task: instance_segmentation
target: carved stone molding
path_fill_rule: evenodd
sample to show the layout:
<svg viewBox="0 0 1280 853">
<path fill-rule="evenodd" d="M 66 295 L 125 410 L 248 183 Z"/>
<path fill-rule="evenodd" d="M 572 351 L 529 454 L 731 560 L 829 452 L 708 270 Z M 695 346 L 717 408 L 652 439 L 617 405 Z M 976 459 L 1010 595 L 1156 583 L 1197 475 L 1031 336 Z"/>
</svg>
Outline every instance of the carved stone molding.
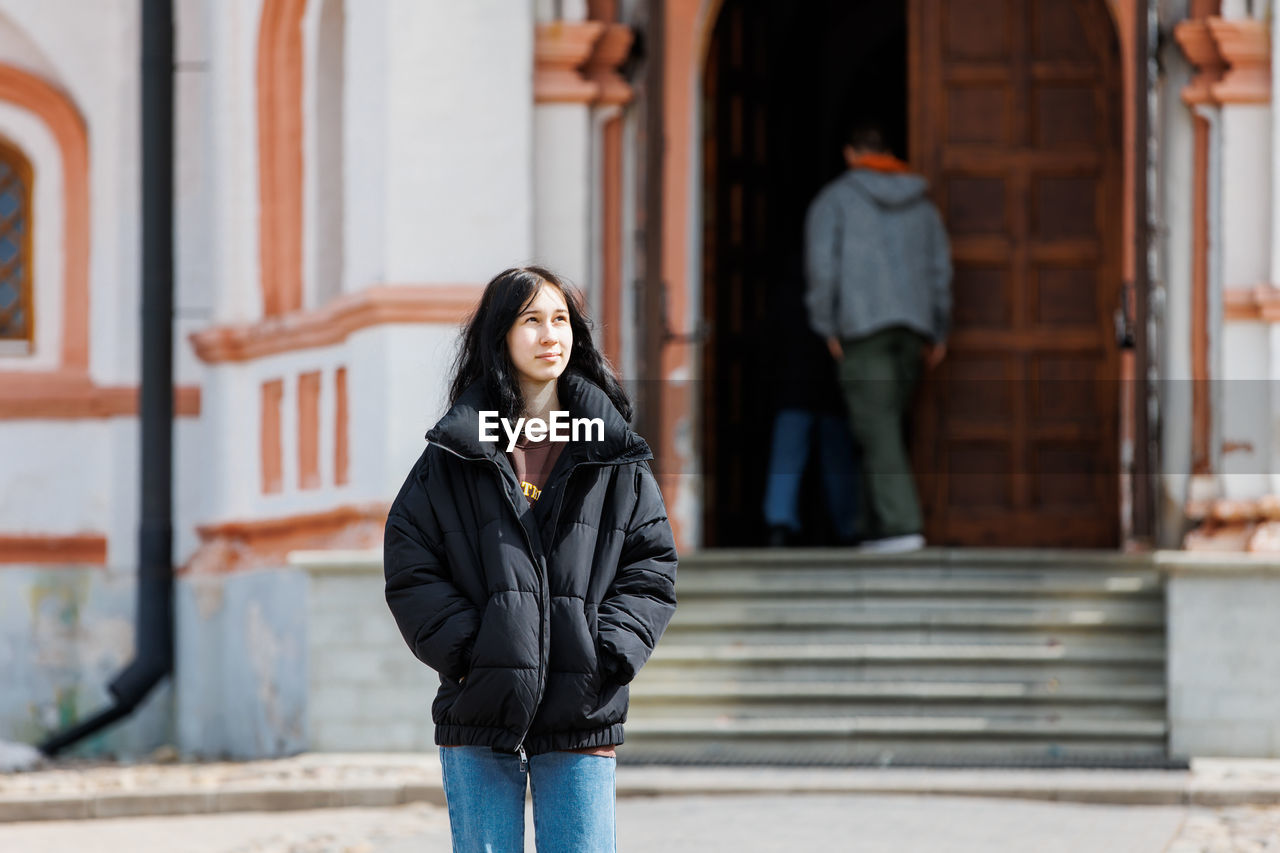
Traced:
<svg viewBox="0 0 1280 853">
<path fill-rule="evenodd" d="M 600 21 L 557 21 L 537 25 L 534 50 L 535 64 L 534 89 L 535 103 L 593 103 L 600 93 L 600 84 L 583 76 L 578 70 L 592 55 L 596 43 L 607 26 Z"/>
<path fill-rule="evenodd" d="M 1206 21 L 1217 47 L 1218 52 L 1230 67 L 1220 81 L 1212 85 L 1212 94 L 1220 103 L 1247 104 L 1269 103 L 1271 97 L 1270 53 L 1271 49 L 1269 31 L 1265 21 L 1249 19 L 1226 20 L 1211 16 Z"/>
<path fill-rule="evenodd" d="M 140 388 L 128 385 L 100 385 L 88 376 L 74 371 L 65 370 L 53 372 L 34 372 L 0 371 L 0 420 L 76 420 L 121 417 L 136 417 L 139 413 Z M 199 417 L 201 410 L 201 386 L 174 386 L 174 417 Z"/>
<path fill-rule="evenodd" d="M 1238 321 L 1259 321 L 1271 323 L 1280 322 L 1280 287 L 1267 284 L 1251 287 L 1227 287 L 1224 293 L 1224 319 Z"/>
<path fill-rule="evenodd" d="M 189 338 L 198 359 L 209 364 L 252 360 L 285 352 L 339 344 L 359 329 L 394 323 L 423 323 L 458 324 L 477 302 L 484 286 L 475 284 L 456 285 L 380 285 L 340 297 L 318 309 L 265 319 L 256 323 L 216 326 L 191 334 Z"/>
<path fill-rule="evenodd" d="M 598 104 L 609 106 L 627 104 L 633 96 L 633 90 L 618 72 L 618 68 L 627 57 L 634 37 L 632 30 L 624 24 L 609 24 L 596 42 L 590 58 L 583 69 L 587 78 L 599 85 Z"/>
<path fill-rule="evenodd" d="M 229 521 L 196 526 L 202 544 L 183 567 L 179 568 L 179 574 L 209 574 L 285 565 L 291 550 L 344 550 L 377 547 L 381 541 L 389 507 L 378 503 L 339 506 L 327 510 L 285 517 Z"/>
<path fill-rule="evenodd" d="M 1189 105 L 1215 103 L 1212 87 L 1221 79 L 1225 64 L 1219 52 L 1211 31 L 1205 19 L 1191 19 L 1179 23 L 1174 30 L 1174 37 L 1188 59 L 1198 71 L 1190 83 L 1182 89 L 1181 98 Z"/>
<path fill-rule="evenodd" d="M 1187 506 L 1187 517 L 1201 522 L 1185 536 L 1183 544 L 1185 550 L 1196 551 L 1267 553 L 1280 552 L 1280 496 L 1266 495 L 1256 499 L 1214 500 Z"/>
</svg>

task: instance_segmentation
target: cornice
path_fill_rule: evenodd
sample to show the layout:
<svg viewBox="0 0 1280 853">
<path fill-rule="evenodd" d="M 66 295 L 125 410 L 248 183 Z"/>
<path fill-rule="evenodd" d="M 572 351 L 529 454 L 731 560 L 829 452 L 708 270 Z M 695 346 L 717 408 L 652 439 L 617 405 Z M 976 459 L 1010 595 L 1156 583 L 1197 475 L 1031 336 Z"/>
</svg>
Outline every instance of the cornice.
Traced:
<svg viewBox="0 0 1280 853">
<path fill-rule="evenodd" d="M 583 70 L 585 76 L 600 87 L 596 103 L 607 106 L 615 106 L 629 103 L 633 96 L 633 89 L 618 72 L 618 68 L 628 56 L 634 37 L 632 29 L 624 24 L 608 24 L 596 42 L 592 53 Z"/>
<path fill-rule="evenodd" d="M 1251 287 L 1235 287 L 1227 288 L 1224 293 L 1224 319 L 1234 321 L 1258 321 L 1272 323 L 1280 323 L 1280 287 L 1268 284 Z"/>
<path fill-rule="evenodd" d="M 1181 95 L 1184 102 L 1190 105 L 1216 103 L 1212 88 L 1221 78 L 1225 65 L 1206 19 L 1199 18 L 1182 21 L 1174 28 L 1174 37 L 1190 63 L 1195 67 L 1197 72 L 1189 84 L 1183 88 Z"/>
<path fill-rule="evenodd" d="M 0 533 L 0 565 L 32 565 L 79 567 L 90 566 L 105 566 L 107 561 L 107 539 L 105 535 L 93 533 L 65 535 L 54 534 L 48 535 L 21 533 Z"/>
<path fill-rule="evenodd" d="M 201 574 L 220 573 L 266 566 L 286 565 L 289 552 L 297 550 L 370 548 L 380 543 L 389 505 L 379 503 L 339 505 L 327 510 L 275 518 L 234 520 L 196 526 L 202 545 L 180 570 L 181 573 Z"/>
<path fill-rule="evenodd" d="M 1211 86 L 1212 94 L 1221 104 L 1263 104 L 1271 101 L 1270 54 L 1271 50 L 1269 29 L 1264 21 L 1249 19 L 1224 19 L 1210 16 L 1206 22 L 1216 44 L 1218 52 L 1230 67 L 1220 81 Z"/>
<path fill-rule="evenodd" d="M 607 26 L 599 21 L 556 21 L 536 25 L 534 51 L 535 66 L 534 77 L 534 103 L 593 103 L 600 94 L 600 83 L 587 79 L 577 70 L 591 57 L 595 43 Z"/>
<path fill-rule="evenodd" d="M 255 323 L 218 326 L 192 334 L 190 338 L 198 358 L 210 364 L 251 360 L 279 353 L 338 344 L 359 329 L 391 323 L 433 323 L 456 324 L 462 321 L 476 305 L 483 290 L 483 285 L 381 285 L 341 297 L 319 309 L 270 318 Z"/>
<path fill-rule="evenodd" d="M 1186 507 L 1187 518 L 1200 521 L 1196 528 L 1188 532 L 1184 538 L 1183 546 L 1187 551 L 1216 552 L 1280 553 L 1280 495 L 1265 495 L 1250 499 L 1221 499 L 1188 503 Z"/>
<path fill-rule="evenodd" d="M 140 389 L 136 386 L 105 386 L 96 384 L 86 373 L 62 370 L 50 372 L 0 371 L 0 420 L 74 420 L 137 416 L 140 411 Z M 199 386 L 174 386 L 174 417 L 199 417 L 201 409 L 201 390 Z"/>
<path fill-rule="evenodd" d="M 633 98 L 632 88 L 616 70 L 628 56 L 634 36 L 632 29 L 624 24 L 590 20 L 586 21 L 558 21 L 537 25 L 535 37 L 535 60 L 534 95 L 535 103 L 574 103 L 592 105 L 623 105 Z"/>
</svg>

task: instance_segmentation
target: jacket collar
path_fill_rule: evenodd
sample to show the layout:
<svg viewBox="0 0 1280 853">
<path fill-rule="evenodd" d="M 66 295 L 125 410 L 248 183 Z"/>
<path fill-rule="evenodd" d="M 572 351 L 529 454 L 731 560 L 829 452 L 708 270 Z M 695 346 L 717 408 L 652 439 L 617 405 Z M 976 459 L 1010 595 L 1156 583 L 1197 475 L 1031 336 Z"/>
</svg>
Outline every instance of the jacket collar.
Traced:
<svg viewBox="0 0 1280 853">
<path fill-rule="evenodd" d="M 604 424 L 604 439 L 599 441 L 578 441 L 568 445 L 575 464 L 583 462 L 618 464 L 652 459 L 652 454 L 646 442 L 629 427 L 603 390 L 576 372 L 566 370 L 559 380 L 557 389 L 561 405 L 569 412 L 571 418 L 600 418 Z M 469 386 L 450 409 L 426 435 L 426 440 L 467 459 L 504 460 L 505 434 L 499 429 L 500 440 L 496 442 L 480 442 L 479 437 L 479 412 L 496 408 L 491 402 L 482 381 Z"/>
</svg>

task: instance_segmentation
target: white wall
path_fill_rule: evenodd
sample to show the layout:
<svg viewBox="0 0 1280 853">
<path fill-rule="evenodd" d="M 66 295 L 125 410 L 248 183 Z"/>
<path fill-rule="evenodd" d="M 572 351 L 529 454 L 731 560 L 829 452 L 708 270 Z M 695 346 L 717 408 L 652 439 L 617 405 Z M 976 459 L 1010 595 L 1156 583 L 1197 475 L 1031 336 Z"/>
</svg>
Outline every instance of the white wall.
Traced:
<svg viewBox="0 0 1280 853">
<path fill-rule="evenodd" d="M 1268 282 L 1271 270 L 1270 238 L 1271 234 L 1271 182 L 1269 172 L 1273 160 L 1270 109 L 1264 106 L 1230 104 L 1222 108 L 1222 151 L 1223 177 L 1221 213 L 1224 238 L 1223 281 L 1227 287 L 1254 286 Z"/>
<path fill-rule="evenodd" d="M 377 0 L 347 4 L 345 116 L 345 282 L 349 291 L 384 283 L 482 283 L 502 268 L 529 260 L 532 250 L 532 5 L 493 0 L 458 3 L 447 0 Z"/>
<path fill-rule="evenodd" d="M 585 104 L 538 104 L 534 110 L 535 165 L 534 170 L 534 258 L 587 292 L 598 295 L 598 282 L 590 281 L 591 261 L 590 193 L 593 182 L 590 145 L 592 132 L 595 128 Z"/>
<path fill-rule="evenodd" d="M 388 116 L 384 152 L 387 174 L 383 273 L 387 282 L 485 282 L 501 269 L 526 260 L 532 249 L 532 10 L 528 3 L 513 4 L 504 0 L 389 0 L 390 15 L 380 48 L 387 53 Z M 348 62 L 364 61 L 353 53 Z"/>
<path fill-rule="evenodd" d="M 217 91 L 216 69 L 223 65 L 214 38 L 219 34 L 215 21 L 209 19 L 203 0 L 180 0 L 175 5 L 175 172 L 174 224 L 175 240 L 174 267 L 175 281 L 174 370 L 178 383 L 198 383 L 204 371 L 187 340 L 190 334 L 211 324 L 217 315 L 220 273 L 226 258 L 234 256 L 234 248 L 219 238 L 216 202 L 223 194 L 224 176 L 217 171 L 217 123 L 214 107 Z"/>
<path fill-rule="evenodd" d="M 263 316 L 258 235 L 259 209 L 256 55 L 262 0 L 238 0 L 220 5 L 192 0 L 208 33 L 209 59 L 204 101 L 189 108 L 200 110 L 207 174 L 197 199 L 178 198 L 180 209 L 204 207 L 200 226 L 188 232 L 186 219 L 178 220 L 183 229 L 181 246 L 211 246 L 208 258 L 210 288 L 206 297 L 188 296 L 197 305 L 212 300 L 214 314 L 200 313 L 197 329 L 213 323 L 242 323 L 256 320 Z M 180 17 L 179 28 L 197 26 Z"/>
<path fill-rule="evenodd" d="M 1271 168 L 1273 162 L 1270 107 L 1266 105 L 1226 104 L 1221 109 L 1221 148 L 1217 155 L 1222 177 L 1220 205 L 1216 212 L 1220 219 L 1221 245 L 1217 255 L 1221 263 L 1221 281 L 1225 288 L 1253 288 L 1271 281 Z M 1221 346 L 1223 383 L 1217 412 L 1222 442 L 1248 446 L 1222 455 L 1221 466 L 1224 495 L 1236 498 L 1254 498 L 1274 490 L 1280 479 L 1272 477 L 1273 447 L 1277 442 L 1277 401 L 1272 400 L 1270 379 L 1280 374 L 1280 353 L 1273 348 L 1273 331 L 1264 323 L 1224 323 Z M 1231 9 L 1224 3 L 1224 17 L 1240 17 L 1244 9 Z"/>
<path fill-rule="evenodd" d="M 47 80 L 57 83 L 61 82 L 56 67 L 38 46 L 34 43 L 26 32 L 9 17 L 9 13 L 17 11 L 17 6 L 24 6 L 23 13 L 27 12 L 32 4 L 17 4 L 0 4 L 6 10 L 0 17 L 0 56 L 5 64 L 14 66 Z"/>
<path fill-rule="evenodd" d="M 104 531 L 109 521 L 111 504 L 115 496 L 110 485 L 111 463 L 106 452 L 111 442 L 109 422 L 98 420 L 75 421 L 59 420 L 21 420 L 5 422 L 0 434 L 6 447 L 22 448 L 22 453 L 6 453 L 0 491 L 0 517 L 5 532 L 24 531 L 58 534 Z"/>
<path fill-rule="evenodd" d="M 1245 448 L 1222 453 L 1220 461 L 1223 496 L 1230 498 L 1255 498 L 1265 494 L 1270 485 L 1267 469 L 1275 427 L 1271 420 L 1270 365 L 1268 356 L 1270 327 L 1262 322 L 1228 322 L 1222 328 L 1222 359 L 1224 367 L 1223 381 L 1218 383 L 1218 407 L 1214 414 L 1221 425 L 1220 435 L 1223 442 Z"/>
<path fill-rule="evenodd" d="M 345 171 L 344 258 L 344 280 L 347 290 L 357 290 L 389 280 L 385 264 L 386 201 L 388 185 L 388 164 L 384 153 L 388 130 L 389 62 L 384 37 L 389 28 L 390 7 L 386 0 L 375 2 L 352 2 L 346 10 L 347 35 L 345 43 L 347 70 L 344 94 L 345 110 L 344 147 L 347 167 Z"/>
<path fill-rule="evenodd" d="M 426 325 L 396 325 L 358 332 L 349 340 L 352 365 L 361 365 L 366 372 L 357 383 L 355 375 L 350 380 L 351 444 L 352 491 L 368 500 L 390 500 L 398 491 L 413 464 L 425 446 L 424 435 L 447 410 L 448 368 L 452 361 L 459 330 L 452 325 L 434 324 Z"/>
</svg>

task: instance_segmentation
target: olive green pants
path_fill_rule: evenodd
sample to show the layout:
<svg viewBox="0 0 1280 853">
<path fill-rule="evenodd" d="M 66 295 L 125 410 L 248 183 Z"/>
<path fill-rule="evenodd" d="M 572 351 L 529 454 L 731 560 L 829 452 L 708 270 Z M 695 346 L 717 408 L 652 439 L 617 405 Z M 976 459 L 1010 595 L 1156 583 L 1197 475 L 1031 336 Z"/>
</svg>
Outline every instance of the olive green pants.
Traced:
<svg viewBox="0 0 1280 853">
<path fill-rule="evenodd" d="M 903 433 L 904 421 L 921 375 L 925 338 L 915 331 L 901 327 L 892 327 L 861 338 L 842 341 L 843 358 L 839 367 L 841 385 L 847 403 L 852 433 L 861 450 L 864 497 L 858 526 L 861 538 L 871 539 L 920 533 L 923 527 L 919 502 Z"/>
</svg>

